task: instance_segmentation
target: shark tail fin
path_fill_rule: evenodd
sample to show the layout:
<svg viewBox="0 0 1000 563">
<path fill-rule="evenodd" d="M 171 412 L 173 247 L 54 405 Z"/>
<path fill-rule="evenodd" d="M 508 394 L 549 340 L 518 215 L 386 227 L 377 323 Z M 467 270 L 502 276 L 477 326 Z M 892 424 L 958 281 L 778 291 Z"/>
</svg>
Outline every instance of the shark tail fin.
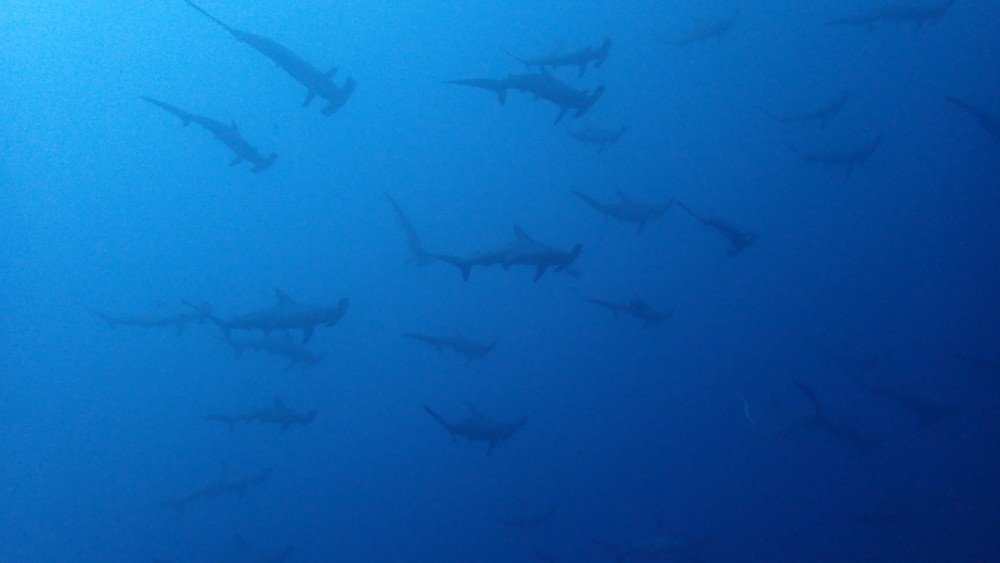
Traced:
<svg viewBox="0 0 1000 563">
<path fill-rule="evenodd" d="M 250 170 L 254 173 L 258 173 L 263 171 L 269 168 L 278 159 L 278 155 L 272 151 L 264 160 L 259 162 Z"/>
<path fill-rule="evenodd" d="M 600 68 L 606 60 L 612 44 L 612 40 L 610 37 L 606 37 L 597 51 L 594 61 L 594 68 Z"/>
<path fill-rule="evenodd" d="M 455 434 L 449 422 L 447 421 L 437 413 L 428 407 L 424 406 L 424 410 L 435 420 L 451 434 L 452 438 L 454 438 Z"/>
</svg>

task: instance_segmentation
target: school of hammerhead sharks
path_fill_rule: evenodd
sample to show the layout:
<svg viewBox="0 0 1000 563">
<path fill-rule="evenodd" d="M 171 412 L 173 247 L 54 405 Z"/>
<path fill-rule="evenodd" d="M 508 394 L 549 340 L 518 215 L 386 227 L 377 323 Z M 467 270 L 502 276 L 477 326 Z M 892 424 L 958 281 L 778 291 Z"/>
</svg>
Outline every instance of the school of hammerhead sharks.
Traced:
<svg viewBox="0 0 1000 563">
<path fill-rule="evenodd" d="M 317 327 L 334 327 L 348 312 L 350 301 L 345 297 L 330 305 L 301 302 L 276 289 L 276 303 L 228 318 L 220 315 L 207 303 L 183 302 L 183 309 L 175 315 L 123 316 L 87 308 L 112 326 L 170 327 L 180 335 L 190 323 L 212 323 L 222 331 L 216 338 L 240 357 L 248 350 L 280 358 L 291 368 L 309 368 L 323 362 L 326 356 L 307 347 Z M 604 38 L 592 46 L 531 58 L 509 55 L 527 68 L 527 72 L 496 78 L 473 77 L 451 80 L 448 84 L 486 92 L 504 104 L 510 92 L 521 92 L 555 105 L 555 123 L 584 116 L 603 97 L 605 86 L 582 92 L 556 76 L 564 68 L 577 77 L 606 63 L 612 51 L 613 39 Z M 465 281 L 475 268 L 524 266 L 532 270 L 535 283 L 547 272 L 579 275 L 573 264 L 584 250 L 580 243 L 568 249 L 555 248 L 538 241 L 516 225 L 512 242 L 465 257 L 433 252 L 424 248 L 416 229 L 397 201 L 387 194 L 387 203 L 397 216 L 413 263 L 422 264 L 438 263 L 455 267 Z M 304 107 L 321 98 L 323 115 L 332 116 L 350 100 L 356 85 L 352 78 L 337 80 L 337 70 L 322 71 L 276 40 L 231 27 L 190 0 L 182 1 L 254 52 L 264 56 L 305 89 Z M 674 207 L 722 238 L 729 257 L 736 257 L 752 246 L 758 236 L 724 219 L 700 213 L 679 200 L 637 201 L 620 192 L 617 200 L 603 201 L 575 189 L 572 194 L 605 218 L 632 225 L 638 234 Z M 774 433 L 784 435 L 814 430 L 860 453 L 879 446 L 879 441 L 847 423 L 827 415 L 821 400 L 808 385 L 795 381 L 796 391 L 808 405 L 809 413 L 792 418 Z M 254 174 L 269 170 L 279 158 L 275 153 L 264 154 L 243 137 L 236 125 L 196 114 L 163 100 L 142 96 L 144 101 L 180 119 L 184 126 L 193 123 L 207 130 L 235 155 L 230 165 L 249 163 Z M 527 416 L 496 419 L 485 416 L 470 404 L 468 417 L 450 419 L 425 405 L 428 422 L 440 425 L 448 434 L 484 443 L 487 456 L 526 425 Z M 918 25 L 931 24 L 945 16 L 955 0 L 890 4 L 869 11 L 829 21 L 829 25 L 870 27 L 884 21 Z M 601 546 L 618 562 L 657 556 L 697 561 L 705 557 L 705 542 L 663 533 L 626 545 Z M 249 423 L 270 424 L 284 430 L 294 425 L 308 425 L 317 415 L 317 410 L 297 411 L 275 396 L 272 403 L 242 412 L 207 414 L 204 420 L 229 427 Z M 183 495 L 157 501 L 159 505 L 179 513 L 192 503 L 223 496 L 240 496 L 269 480 L 270 468 L 234 478 L 229 476 Z M 878 386 L 857 379 L 869 394 L 912 413 L 922 425 L 932 425 L 958 412 L 958 405 L 943 404 L 888 386 Z M 789 149 L 805 162 L 843 169 L 848 177 L 873 156 L 882 142 L 881 134 L 863 144 L 825 152 L 811 151 L 789 145 Z M 403 337 L 474 360 L 490 353 L 497 342 L 477 342 L 456 331 L 452 336 L 404 332 Z M 657 310 L 637 296 L 621 300 L 592 299 L 588 302 L 617 316 L 631 316 L 644 328 L 668 321 L 673 310 Z M 784 114 L 761 110 L 779 123 L 824 123 L 837 117 L 850 100 L 847 92 L 842 92 L 807 110 Z M 658 41 L 679 47 L 725 36 L 738 19 L 738 11 L 729 17 L 701 23 L 679 38 L 669 39 L 653 34 Z M 602 151 L 627 133 L 626 128 L 604 129 L 588 126 L 565 127 L 571 138 Z M 1000 117 L 967 101 L 949 96 L 945 101 L 967 113 L 994 138 L 1000 140 Z M 882 362 L 883 357 L 856 357 L 811 341 L 818 351 L 848 368 L 863 370 Z M 547 520 L 552 509 L 533 516 L 504 522 L 510 526 L 534 526 Z M 285 560 L 293 551 L 289 545 L 253 561 L 274 563 Z M 557 561 L 552 555 L 537 550 L 533 555 L 543 561 Z M 747 419 L 752 417 L 744 399 Z"/>
</svg>

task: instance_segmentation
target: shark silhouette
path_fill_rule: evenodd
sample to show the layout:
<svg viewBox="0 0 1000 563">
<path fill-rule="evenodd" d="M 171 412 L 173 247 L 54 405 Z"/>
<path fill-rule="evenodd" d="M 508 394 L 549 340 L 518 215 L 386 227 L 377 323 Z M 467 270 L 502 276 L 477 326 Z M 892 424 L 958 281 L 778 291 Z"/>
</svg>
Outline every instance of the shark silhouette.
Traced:
<svg viewBox="0 0 1000 563">
<path fill-rule="evenodd" d="M 504 52 L 527 67 L 529 71 L 534 67 L 543 72 L 548 69 L 554 69 L 565 66 L 578 67 L 578 76 L 582 78 L 588 64 L 593 63 L 594 68 L 600 68 L 606 60 L 612 44 L 611 38 L 605 38 L 600 46 L 595 48 L 589 46 L 576 50 L 564 52 L 558 52 L 536 57 L 528 58 L 519 57 L 505 50 Z"/>
<path fill-rule="evenodd" d="M 453 421 L 449 421 L 428 407 L 424 406 L 425 411 L 454 437 L 459 436 L 467 438 L 470 442 L 475 441 L 484 441 L 489 444 L 486 455 L 490 456 L 498 443 L 507 439 L 517 432 L 526 421 L 528 417 L 524 417 L 513 423 L 503 422 L 487 418 L 474 406 L 469 405 L 470 413 L 468 418 Z"/>
</svg>

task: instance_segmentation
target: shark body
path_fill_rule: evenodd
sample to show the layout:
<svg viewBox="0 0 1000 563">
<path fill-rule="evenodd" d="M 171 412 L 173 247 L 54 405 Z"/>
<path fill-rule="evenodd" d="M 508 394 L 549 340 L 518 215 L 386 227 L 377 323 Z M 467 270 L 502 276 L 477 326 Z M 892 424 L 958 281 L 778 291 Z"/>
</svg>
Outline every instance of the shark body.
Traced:
<svg viewBox="0 0 1000 563">
<path fill-rule="evenodd" d="M 271 404 L 261 408 L 253 409 L 237 414 L 210 414 L 203 417 L 206 421 L 225 423 L 231 428 L 238 423 L 246 423 L 255 422 L 259 424 L 270 424 L 279 426 L 282 432 L 294 424 L 305 426 L 309 424 L 314 420 L 317 413 L 315 409 L 305 412 L 296 411 L 286 406 L 280 397 L 275 395 Z"/>
<path fill-rule="evenodd" d="M 470 441 L 483 441 L 488 443 L 487 456 L 491 455 L 498 443 L 507 439 L 517 432 L 526 421 L 527 417 L 522 417 L 518 421 L 510 423 L 487 418 L 473 406 L 469 404 L 470 414 L 468 418 L 453 421 L 449 421 L 428 407 L 424 407 L 425 411 L 454 437 L 459 436 L 466 438 Z"/>
<path fill-rule="evenodd" d="M 250 47 L 272 61 L 299 83 L 306 88 L 306 96 L 302 106 L 308 106 L 317 96 L 328 101 L 322 110 L 323 115 L 331 115 L 344 105 L 353 92 L 356 84 L 352 78 L 345 79 L 343 86 L 338 86 L 332 81 L 337 71 L 336 68 L 323 72 L 284 45 L 266 37 L 233 28 L 210 14 L 190 0 L 183 0 L 190 6 L 224 29 L 240 42 Z"/>
<path fill-rule="evenodd" d="M 611 218 L 623 223 L 631 223 L 637 226 L 637 234 L 643 232 L 645 225 L 662 217 L 674 203 L 673 199 L 659 203 L 652 203 L 635 201 L 619 190 L 618 195 L 618 201 L 610 202 L 601 202 L 579 191 L 571 190 L 574 195 L 602 214 L 606 219 Z"/>
<path fill-rule="evenodd" d="M 488 266 L 498 264 L 505 270 L 514 265 L 534 266 L 536 271 L 533 281 L 537 281 L 550 266 L 556 272 L 562 272 L 575 261 L 582 251 L 582 245 L 577 243 L 571 251 L 562 251 L 535 241 L 516 225 L 514 229 L 516 238 L 514 242 L 486 251 L 481 252 L 470 258 L 465 258 L 436 254 L 432 256 L 441 261 L 459 268 L 464 280 L 468 280 L 472 266 Z"/>
<path fill-rule="evenodd" d="M 529 58 L 522 58 L 505 51 L 509 55 L 516 60 L 524 64 L 530 70 L 535 67 L 540 71 L 562 67 L 577 67 L 579 77 L 583 76 L 588 64 L 593 63 L 594 68 L 600 68 L 608 56 L 612 43 L 611 38 L 605 38 L 600 46 L 595 48 L 590 46 L 580 49 L 562 52 L 557 52 L 541 56 Z"/>
<path fill-rule="evenodd" d="M 221 142 L 236 154 L 235 158 L 229 163 L 231 167 L 247 161 L 254 165 L 250 171 L 257 173 L 267 169 L 278 159 L 277 154 L 272 152 L 266 158 L 260 152 L 243 137 L 234 121 L 227 125 L 220 121 L 184 111 L 176 106 L 150 97 L 140 96 L 143 100 L 160 108 L 180 118 L 185 127 L 193 122 L 212 133 L 215 139 Z"/>
<path fill-rule="evenodd" d="M 467 338 L 460 332 L 456 331 L 455 335 L 451 336 L 439 337 L 415 333 L 404 333 L 403 336 L 425 343 L 434 347 L 439 351 L 444 349 L 448 349 L 466 357 L 468 362 L 476 358 L 481 358 L 493 350 L 497 342 L 496 340 L 486 343 L 482 343 L 471 340 Z"/>
<path fill-rule="evenodd" d="M 340 299 L 337 306 L 329 306 L 301 303 L 293 299 L 279 289 L 276 293 L 278 303 L 276 305 L 227 319 L 220 318 L 213 315 L 209 318 L 224 331 L 224 336 L 228 339 L 232 330 L 257 330 L 269 334 L 275 330 L 283 329 L 287 330 L 302 329 L 302 344 L 308 343 L 316 327 L 321 325 L 334 326 L 348 310 L 349 302 L 347 298 Z"/>
</svg>

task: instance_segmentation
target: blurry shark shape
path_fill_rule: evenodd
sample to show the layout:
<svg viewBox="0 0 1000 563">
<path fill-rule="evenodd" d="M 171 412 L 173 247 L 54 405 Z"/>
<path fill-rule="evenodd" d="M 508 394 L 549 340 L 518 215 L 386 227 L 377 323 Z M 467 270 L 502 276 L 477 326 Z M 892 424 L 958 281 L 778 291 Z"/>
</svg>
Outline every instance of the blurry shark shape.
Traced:
<svg viewBox="0 0 1000 563">
<path fill-rule="evenodd" d="M 951 97 L 946 97 L 947 101 L 971 114 L 976 120 L 980 127 L 993 136 L 994 143 L 1000 142 L 1000 115 L 987 112 L 987 111 L 957 98 Z"/>
<path fill-rule="evenodd" d="M 103 313 L 87 306 L 82 307 L 107 322 L 112 329 L 118 326 L 128 326 L 144 328 L 151 328 L 167 326 L 173 327 L 178 336 L 182 335 L 187 325 L 194 322 L 203 323 L 211 313 L 211 306 L 207 303 L 195 306 L 193 311 L 179 313 L 171 315 L 154 315 L 156 314 L 133 316 L 116 316 Z"/>
<path fill-rule="evenodd" d="M 453 421 L 448 421 L 428 407 L 424 406 L 425 411 L 454 437 L 459 436 L 466 438 L 470 441 L 484 441 L 488 443 L 487 456 L 491 455 L 498 443 L 507 439 L 517 432 L 526 421 L 527 417 L 523 417 L 514 423 L 503 422 L 487 418 L 474 406 L 469 405 L 470 413 L 469 418 Z"/>
<path fill-rule="evenodd" d="M 608 56 L 612 43 L 611 38 L 605 38 L 600 46 L 595 48 L 590 46 L 577 50 L 562 52 L 558 52 L 536 57 L 528 58 L 519 57 L 505 50 L 504 52 L 527 67 L 529 71 L 536 67 L 540 72 L 566 66 L 579 68 L 578 76 L 582 78 L 588 64 L 593 63 L 594 68 L 600 68 Z"/>
<path fill-rule="evenodd" d="M 453 336 L 438 337 L 416 333 L 403 333 L 403 336 L 428 344 L 436 348 L 439 352 L 446 348 L 466 357 L 467 363 L 476 358 L 481 358 L 493 350 L 497 342 L 496 340 L 486 343 L 481 343 L 473 341 L 465 337 L 460 331 L 456 330 Z"/>
<path fill-rule="evenodd" d="M 609 202 L 601 202 L 579 191 L 571 190 L 574 195 L 601 213 L 606 218 L 612 218 L 620 222 L 637 224 L 637 234 L 642 233 L 646 224 L 662 217 L 674 203 L 674 199 L 659 203 L 637 202 L 621 191 L 617 191 L 619 201 Z"/>
<path fill-rule="evenodd" d="M 821 127 L 825 127 L 827 121 L 835 117 L 840 114 L 847 103 L 848 97 L 848 91 L 843 91 L 838 98 L 827 103 L 818 105 L 810 109 L 802 111 L 783 114 L 775 114 L 761 108 L 759 110 L 772 119 L 782 124 L 793 123 L 797 123 L 804 124 L 808 122 L 816 121 L 820 122 Z"/>
<path fill-rule="evenodd" d="M 756 240 L 757 234 L 753 231 L 746 232 L 739 229 L 727 221 L 721 218 L 701 216 L 695 213 L 683 202 L 677 201 L 678 205 L 693 217 L 705 226 L 710 228 L 722 235 L 729 241 L 730 245 L 727 255 L 731 257 L 740 253 Z"/>
<path fill-rule="evenodd" d="M 484 89 L 496 93 L 501 104 L 505 102 L 508 90 L 516 90 L 532 94 L 537 99 L 545 99 L 561 107 L 554 123 L 559 124 L 570 109 L 575 109 L 574 117 L 578 118 L 583 116 L 603 94 L 605 89 L 603 85 L 599 86 L 591 93 L 575 89 L 544 72 L 535 73 L 513 74 L 504 79 L 488 79 L 478 78 L 453 80 L 448 83 Z"/>
<path fill-rule="evenodd" d="M 575 130 L 565 125 L 565 128 L 570 136 L 574 139 L 585 145 L 598 145 L 598 152 L 603 152 L 606 145 L 616 143 L 626 131 L 626 127 L 622 127 L 617 130 L 608 130 L 587 126 L 583 129 Z"/>
<path fill-rule="evenodd" d="M 158 506 L 169 508 L 180 514 L 188 504 L 196 501 L 227 496 L 235 496 L 242 498 L 248 490 L 259 486 L 267 480 L 271 472 L 271 468 L 266 468 L 257 473 L 234 479 L 226 477 L 202 487 L 186 495 L 174 499 L 158 502 Z"/>
<path fill-rule="evenodd" d="M 463 258 L 446 255 L 434 254 L 434 258 L 459 268 L 464 280 L 468 280 L 472 267 L 477 265 L 486 267 L 496 264 L 501 265 L 505 271 L 512 265 L 534 266 L 536 271 L 533 281 L 537 282 L 550 266 L 557 272 L 563 271 L 575 261 L 582 251 L 582 245 L 578 244 L 568 253 L 537 242 L 529 236 L 519 226 L 514 226 L 516 241 L 494 249 L 481 252 L 470 258 Z"/>
<path fill-rule="evenodd" d="M 845 167 L 847 179 L 851 176 L 855 168 L 867 162 L 881 143 L 883 137 L 879 134 L 872 142 L 865 146 L 857 148 L 823 151 L 805 151 L 786 143 L 787 147 L 805 162 L 827 166 L 841 166 Z"/>
<path fill-rule="evenodd" d="M 278 158 L 277 153 L 272 153 L 265 157 L 243 137 L 234 121 L 227 125 L 219 121 L 206 117 L 186 112 L 178 107 L 156 99 L 144 96 L 139 97 L 151 104 L 155 105 L 180 118 L 185 127 L 193 122 L 212 133 L 215 139 L 223 143 L 237 155 L 230 163 L 231 167 L 247 161 L 254 165 L 250 171 L 257 173 L 269 168 Z"/>
<path fill-rule="evenodd" d="M 944 17 L 956 0 L 947 0 L 932 2 L 918 2 L 911 0 L 898 0 L 868 11 L 829 20 L 827 25 L 850 26 L 862 26 L 870 28 L 877 22 L 886 21 L 901 23 L 911 23 L 915 25 L 915 29 L 919 29 L 925 24 L 935 23 Z"/>
<path fill-rule="evenodd" d="M 279 396 L 275 395 L 271 404 L 265 407 L 254 409 L 238 414 L 210 414 L 203 417 L 207 421 L 226 423 L 231 428 L 238 423 L 246 423 L 255 422 L 259 424 L 271 424 L 279 426 L 282 432 L 294 424 L 305 426 L 311 423 L 315 418 L 317 413 L 315 409 L 305 412 L 296 411 L 287 407 Z"/>
<path fill-rule="evenodd" d="M 389 194 L 385 194 L 397 215 L 404 233 L 411 256 L 409 261 L 415 262 L 419 265 L 424 265 L 434 261 L 434 258 L 425 250 L 415 229 L 410 221 L 396 202 Z"/>
<path fill-rule="evenodd" d="M 217 338 L 232 348 L 237 359 L 241 358 L 244 351 L 248 349 L 287 359 L 290 363 L 285 367 L 286 371 L 296 366 L 300 366 L 304 369 L 312 367 L 326 359 L 327 353 L 315 354 L 296 342 L 286 335 L 278 336 L 267 336 L 262 337 L 236 340 L 229 337 Z"/>
<path fill-rule="evenodd" d="M 865 453 L 878 447 L 880 442 L 869 437 L 853 427 L 843 423 L 833 421 L 826 415 L 818 398 L 812 390 L 801 382 L 794 381 L 794 383 L 810 402 L 813 408 L 813 413 L 798 418 L 793 424 L 785 429 L 782 433 L 786 435 L 801 429 L 813 429 L 824 433 L 859 453 Z"/>
<path fill-rule="evenodd" d="M 553 505 L 538 512 L 522 516 L 511 516 L 513 517 L 495 516 L 504 526 L 510 528 L 537 528 L 543 526 L 549 521 L 556 511 L 557 507 Z"/>
<path fill-rule="evenodd" d="M 269 38 L 232 28 L 189 0 L 183 0 L 190 6 L 224 29 L 240 42 L 252 48 L 272 61 L 299 83 L 306 88 L 306 96 L 302 106 L 308 106 L 317 96 L 326 100 L 327 104 L 322 110 L 323 115 L 331 115 L 344 105 L 353 92 L 356 82 L 350 78 L 346 79 L 343 86 L 337 86 L 332 80 L 337 71 L 336 67 L 324 73 L 285 46 Z"/>
<path fill-rule="evenodd" d="M 301 329 L 303 335 L 302 344 L 308 343 L 317 325 L 334 326 L 348 310 L 349 302 L 347 298 L 341 298 L 336 307 L 301 303 L 293 299 L 279 289 L 276 289 L 277 305 L 227 319 L 212 316 L 208 317 L 223 330 L 226 339 L 229 339 L 231 330 L 258 330 L 268 334 L 275 330 L 282 329 L 286 330 Z"/>
<path fill-rule="evenodd" d="M 960 407 L 956 404 L 943 404 L 934 402 L 900 387 L 884 385 L 880 386 L 870 384 L 859 377 L 857 381 L 872 397 L 878 400 L 890 402 L 916 416 L 918 421 L 918 426 L 922 428 L 932 426 L 958 413 Z"/>
<path fill-rule="evenodd" d="M 644 327 L 660 323 L 673 315 L 673 309 L 663 313 L 653 310 L 646 302 L 637 295 L 625 303 L 618 303 L 596 299 L 589 299 L 588 302 L 607 309 L 613 312 L 616 318 L 620 312 L 634 317 L 643 322 Z"/>
<path fill-rule="evenodd" d="M 676 47 L 684 47 L 692 44 L 702 42 L 713 38 L 720 40 L 727 35 L 739 17 L 738 11 L 729 16 L 707 21 L 696 22 L 693 28 L 675 40 L 668 40 L 653 32 L 653 37 L 662 43 Z"/>
</svg>

